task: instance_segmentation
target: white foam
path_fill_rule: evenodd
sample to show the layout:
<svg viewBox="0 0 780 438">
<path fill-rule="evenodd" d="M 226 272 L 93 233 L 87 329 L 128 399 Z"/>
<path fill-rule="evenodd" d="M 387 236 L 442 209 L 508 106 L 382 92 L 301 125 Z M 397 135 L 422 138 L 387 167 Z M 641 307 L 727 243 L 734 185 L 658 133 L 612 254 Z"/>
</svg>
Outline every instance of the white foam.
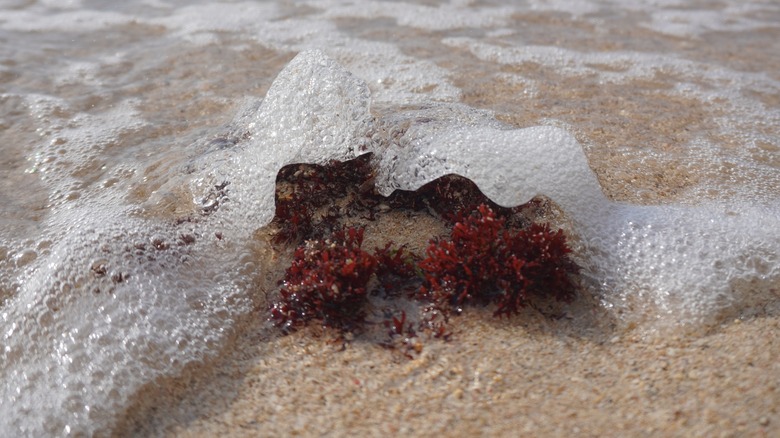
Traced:
<svg viewBox="0 0 780 438">
<path fill-rule="evenodd" d="M 660 33 L 682 37 L 698 36 L 713 31 L 739 32 L 757 29 L 774 23 L 747 17 L 747 15 L 757 16 L 769 9 L 768 5 L 763 7 L 756 5 L 737 4 L 737 5 L 716 10 L 699 10 L 677 9 L 655 11 L 651 12 L 651 22 L 643 24 L 649 28 Z"/>
<path fill-rule="evenodd" d="M 161 18 L 155 18 L 147 21 L 152 24 L 164 26 L 175 31 L 174 35 L 199 44 L 206 44 L 216 42 L 217 38 L 216 34 L 222 32 L 239 32 L 249 34 L 261 32 L 266 24 L 273 21 L 279 17 L 278 6 L 272 3 L 240 2 L 242 3 L 229 3 L 192 5 L 174 9 L 171 14 Z"/>
<path fill-rule="evenodd" d="M 747 280 L 777 282 L 777 249 L 780 245 L 777 206 L 772 200 L 748 206 L 736 203 L 695 206 L 636 206 L 611 202 L 603 194 L 578 142 L 564 129 L 548 126 L 513 130 L 493 120 L 488 112 L 477 111 L 458 104 L 437 103 L 421 109 L 392 114 L 381 121 L 381 129 L 373 130 L 368 107 L 368 93 L 361 81 L 340 69 L 320 52 L 303 52 L 287 67 L 274 85 L 252 126 L 254 154 L 244 153 L 231 166 L 237 169 L 236 178 L 247 174 L 254 185 L 250 193 L 238 192 L 239 205 L 255 204 L 249 211 L 256 212 L 272 205 L 273 177 L 283 164 L 300 161 L 315 162 L 352 157 L 368 144 L 382 159 L 376 182 L 385 195 L 396 189 L 413 190 L 438 177 L 455 172 L 471 179 L 490 197 L 501 205 L 517 205 L 543 194 L 557 202 L 574 223 L 574 230 L 584 243 L 583 255 L 589 261 L 586 273 L 604 284 L 604 301 L 615 307 L 637 298 L 645 308 L 633 312 L 652 319 L 653 311 L 664 324 L 708 324 L 724 313 L 746 304 L 735 298 L 734 281 Z M 332 88 L 332 101 L 312 91 Z M 270 220 L 270 213 L 257 218 L 262 224 Z M 320 125 L 320 116 L 337 118 Z M 309 126 L 300 133 L 293 128 L 299 126 Z"/>
<path fill-rule="evenodd" d="M 530 9 L 538 11 L 548 11 L 568 13 L 574 15 L 583 15 L 597 12 L 600 10 L 600 6 L 596 2 L 577 0 L 529 0 L 529 5 Z"/>
<path fill-rule="evenodd" d="M 444 44 L 466 49 L 484 61 L 518 66 L 529 61 L 554 69 L 557 73 L 571 77 L 596 76 L 602 84 L 622 84 L 639 79 L 653 80 L 657 74 L 673 74 L 681 77 L 673 94 L 659 91 L 660 96 L 685 96 L 699 99 L 703 105 L 714 105 L 724 114 L 714 119 L 718 126 L 718 134 L 739 139 L 742 147 L 728 149 L 711 147 L 705 138 L 694 137 L 685 148 L 689 161 L 678 164 L 685 166 L 712 167 L 713 162 L 723 161 L 726 166 L 738 167 L 740 174 L 747 173 L 752 175 L 752 185 L 735 184 L 731 193 L 750 198 L 773 195 L 780 180 L 775 168 L 765 166 L 762 161 L 767 161 L 765 146 L 780 147 L 780 140 L 771 134 L 771 128 L 780 124 L 780 109 L 765 104 L 744 94 L 745 89 L 772 95 L 780 87 L 780 83 L 768 74 L 741 72 L 710 64 L 687 60 L 674 55 L 620 51 L 604 52 L 584 52 L 548 46 L 503 47 L 482 42 L 472 38 L 459 37 L 443 39 Z M 532 96 L 537 88 L 537 82 L 533 79 L 513 74 L 503 73 L 505 80 L 523 85 L 527 93 Z M 620 71 L 602 71 L 593 65 L 609 65 Z M 691 189 L 700 193 L 711 191 L 712 187 L 705 185 Z M 702 134 L 713 135 L 717 132 L 709 131 Z M 696 193 L 692 193 L 692 200 L 700 196 Z"/>
<path fill-rule="evenodd" d="M 623 318 L 639 321 L 658 320 L 658 326 L 685 325 L 695 328 L 715 322 L 724 315 L 771 299 L 769 288 L 780 280 L 780 214 L 777 199 L 766 199 L 760 205 L 740 202 L 694 206 L 640 206 L 611 202 L 604 196 L 580 146 L 570 133 L 552 126 L 513 129 L 485 119 L 485 115 L 463 107 L 444 104 L 390 118 L 387 130 L 393 132 L 393 126 L 412 124 L 384 152 L 377 180 L 386 195 L 396 189 L 413 190 L 438 177 L 452 173 L 471 178 L 493 201 L 506 206 L 520 205 L 537 195 L 544 195 L 555 201 L 573 221 L 575 234 L 585 243 L 582 252 L 586 262 L 585 274 L 602 284 L 601 296 L 607 304 L 627 313 Z M 755 282 L 754 289 L 737 289 L 736 282 Z"/>
<path fill-rule="evenodd" d="M 602 203 L 606 200 L 594 175 L 588 166 L 582 149 L 573 136 L 561 129 L 547 126 L 513 130 L 486 118 L 485 112 L 475 112 L 464 105 L 443 105 L 407 114 L 411 123 L 398 143 L 391 146 L 384 154 L 378 180 L 386 196 L 394 189 L 415 190 L 431 180 L 450 173 L 455 173 L 473 180 L 486 195 L 501 205 L 512 206 L 521 204 L 540 194 L 552 197 L 567 211 L 577 212 L 586 210 L 589 205 Z M 425 120 L 425 123 L 413 123 L 417 120 Z"/>
<path fill-rule="evenodd" d="M 0 22 L 0 28 L 5 30 L 29 32 L 36 31 L 52 31 L 82 33 L 91 32 L 133 22 L 133 17 L 119 13 L 89 10 L 80 10 L 56 12 L 41 7 L 39 8 L 30 8 L 23 10 L 4 10 Z"/>
<path fill-rule="evenodd" d="M 433 100 L 451 101 L 460 98 L 460 90 L 452 85 L 448 77 L 448 72 L 429 60 L 419 59 L 403 54 L 395 44 L 352 38 L 339 31 L 336 25 L 326 19 L 335 13 L 326 8 L 321 15 L 294 17 L 282 17 L 278 7 L 272 4 L 261 5 L 240 3 L 235 5 L 196 5 L 174 10 L 169 16 L 148 20 L 152 24 L 164 26 L 174 31 L 174 35 L 188 41 L 203 44 L 216 42 L 216 33 L 239 30 L 261 44 L 280 51 L 291 51 L 322 50 L 367 82 L 375 102 L 418 103 Z M 359 15 L 362 8 L 340 9 Z"/>
<path fill-rule="evenodd" d="M 202 223 L 175 227 L 171 223 L 134 217 L 131 207 L 120 201 L 127 189 L 88 183 L 83 191 L 79 173 L 87 164 L 104 156 L 105 147 L 146 124 L 134 109 L 135 101 L 130 99 L 99 115 L 74 114 L 62 100 L 45 96 L 31 96 L 26 100 L 32 116 L 38 119 L 43 127 L 30 171 L 39 174 L 44 185 L 50 192 L 51 205 L 34 241 L 7 242 L 3 257 L 10 256 L 16 266 L 13 280 L 3 278 L 4 289 L 12 281 L 17 284 L 0 312 L 3 330 L 0 334 L 0 432 L 12 436 L 90 435 L 110 429 L 138 390 L 158 377 L 174 375 L 189 363 L 199 363 L 219 350 L 239 318 L 250 310 L 245 277 L 253 271 L 246 247 L 231 248 L 214 237 L 214 224 Z M 131 162 L 115 165 L 112 174 L 134 173 Z M 184 175 L 171 174 L 171 185 L 185 184 Z M 67 196 L 71 190 L 82 190 L 81 196 Z M 181 240 L 182 233 L 190 235 L 195 242 Z"/>
<path fill-rule="evenodd" d="M 237 314 L 248 309 L 232 283 L 216 281 L 237 265 L 223 254 L 214 256 L 214 244 L 207 239 L 190 247 L 178 246 L 175 230 L 150 223 L 129 219 L 120 213 L 95 206 L 61 213 L 61 219 L 71 225 L 65 238 L 58 239 L 45 256 L 38 259 L 16 295 L 0 315 L 3 321 L 0 399 L 0 429 L 8 433 L 33 436 L 69 434 L 91 434 L 111 426 L 130 398 L 141 386 L 160 376 L 175 374 L 184 366 L 215 352 L 234 323 Z M 171 246 L 166 249 L 154 248 L 161 239 Z M 96 275 L 94 268 L 105 265 L 106 274 Z"/>
<path fill-rule="evenodd" d="M 36 95 L 27 95 L 26 100 L 32 116 L 40 121 L 45 128 L 39 130 L 43 141 L 35 145 L 31 154 L 31 167 L 27 169 L 27 173 L 36 173 L 49 189 L 49 207 L 58 207 L 84 195 L 85 185 L 78 174 L 99 160 L 103 151 L 122 136 L 141 129 L 145 124 L 135 107 L 138 103 L 131 99 L 124 101 L 111 110 L 99 115 L 81 114 L 70 115 L 70 111 L 65 101 L 50 96 Z M 69 114 L 64 119 L 59 113 Z"/>
<path fill-rule="evenodd" d="M 230 181 L 231 206 L 234 202 L 237 208 L 226 207 L 232 220 L 244 226 L 254 223 L 259 226 L 268 223 L 273 216 L 276 173 L 285 165 L 298 162 L 323 163 L 333 160 L 346 160 L 364 153 L 370 140 L 369 136 L 373 126 L 368 87 L 364 82 L 345 70 L 321 51 L 308 51 L 300 54 L 288 64 L 273 83 L 258 111 L 247 115 L 238 123 L 246 126 L 252 138 L 238 152 L 227 151 L 222 165 L 216 167 L 206 182 L 197 179 L 193 184 L 196 203 L 204 198 L 209 187 L 224 181 Z M 213 162 L 213 157 L 208 157 L 208 163 Z"/>
<path fill-rule="evenodd" d="M 244 242 L 253 231 L 273 217 L 275 176 L 281 167 L 292 162 L 321 162 L 354 158 L 368 142 L 373 122 L 369 109 L 369 94 L 366 85 L 320 52 L 306 52 L 294 59 L 275 81 L 259 110 L 238 121 L 253 137 L 239 150 L 224 152 L 223 166 L 214 168 L 214 155 L 204 159 L 213 175 L 196 175 L 195 181 L 225 177 L 230 183 L 230 201 L 202 222 L 179 227 L 150 219 L 135 218 L 113 198 L 112 189 L 73 200 L 64 208 L 52 209 L 42 238 L 54 243 L 41 253 L 13 252 L 15 258 L 24 257 L 25 272 L 19 276 L 20 288 L 2 310 L 3 332 L 0 341 L 0 430 L 15 435 L 91 434 L 110 427 L 140 387 L 161 376 L 174 375 L 189 363 L 200 362 L 222 346 L 238 318 L 250 311 L 247 278 L 256 270 Z M 142 123 L 130 109 L 132 101 L 102 116 L 76 115 L 67 127 L 55 127 L 45 135 L 63 139 L 62 164 L 36 168 L 54 194 L 69 184 L 80 165 L 117 134 L 118 125 L 130 129 Z M 29 100 L 34 113 L 46 120 L 65 103 L 42 97 Z M 188 232 L 196 241 L 186 245 L 179 237 Z M 172 185 L 181 184 L 183 175 L 170 175 Z M 214 238 L 214 229 L 223 233 L 223 239 Z M 207 185 L 192 183 L 196 191 Z"/>
<path fill-rule="evenodd" d="M 510 65 L 519 65 L 526 62 L 531 62 L 555 69 L 563 74 L 576 75 L 597 74 L 603 81 L 618 83 L 630 81 L 639 78 L 651 78 L 658 72 L 673 72 L 692 80 L 701 78 L 714 83 L 727 83 L 732 86 L 777 87 L 778 83 L 766 73 L 737 72 L 710 64 L 688 60 L 673 54 L 644 53 L 628 51 L 584 52 L 553 46 L 528 45 L 521 47 L 504 47 L 467 37 L 450 37 L 442 40 L 443 43 L 455 47 L 467 49 L 481 60 Z M 608 65 L 620 70 L 619 72 L 605 71 L 592 67 L 593 63 Z"/>
</svg>

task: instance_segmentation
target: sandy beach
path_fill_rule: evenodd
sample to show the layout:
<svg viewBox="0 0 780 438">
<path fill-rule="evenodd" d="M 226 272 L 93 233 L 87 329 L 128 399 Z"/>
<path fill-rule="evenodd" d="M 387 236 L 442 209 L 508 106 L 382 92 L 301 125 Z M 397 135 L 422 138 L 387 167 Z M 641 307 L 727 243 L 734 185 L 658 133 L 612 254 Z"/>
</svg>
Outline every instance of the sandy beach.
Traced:
<svg viewBox="0 0 780 438">
<path fill-rule="evenodd" d="M 371 335 L 357 335 L 344 340 L 336 330 L 310 326 L 286 336 L 268 323 L 267 302 L 292 255 L 289 250 L 273 250 L 266 230 L 256 232 L 256 255 L 269 270 L 258 282 L 255 297 L 258 311 L 241 325 L 235 338 L 215 359 L 188 369 L 181 377 L 153 382 L 140 392 L 120 423 L 115 435 L 154 436 L 442 436 L 771 436 L 780 423 L 780 375 L 777 309 L 767 307 L 736 315 L 704 333 L 686 333 L 678 327 L 653 329 L 619 321 L 585 292 L 572 304 L 555 304 L 526 309 L 511 319 L 493 318 L 491 308 L 470 307 L 450 321 L 451 338 L 447 341 L 423 335 L 415 339 L 419 351 L 410 354 L 381 347 Z M 365 248 L 372 248 L 389 238 L 421 254 L 427 241 L 420 236 L 446 234 L 447 228 L 427 214 L 400 212 L 367 224 Z"/>
<path fill-rule="evenodd" d="M 777 303 L 723 316 L 719 325 L 694 330 L 621 320 L 586 293 L 573 303 L 556 309 L 554 319 L 530 308 L 510 320 L 493 318 L 490 309 L 470 308 L 450 323 L 451 341 L 420 338 L 421 351 L 410 359 L 361 336 L 345 342 L 334 332 L 311 326 L 286 337 L 267 323 L 267 293 L 272 295 L 293 251 L 272 249 L 264 230 L 257 231 L 256 254 L 267 271 L 257 285 L 256 314 L 239 326 L 236 337 L 217 358 L 190 368 L 182 377 L 151 383 L 122 418 L 116 435 L 201 437 L 216 436 L 614 436 L 694 436 L 709 437 L 772 436 L 780 425 L 780 347 L 776 337 L 780 323 Z M 520 101 L 524 86 L 498 81 L 477 90 L 464 79 L 464 103 L 496 111 L 496 119 L 520 128 L 535 124 L 545 115 L 562 121 L 586 147 L 589 162 L 607 196 L 618 201 L 655 204 L 671 203 L 690 198 L 692 186 L 705 198 L 723 196 L 721 192 L 706 191 L 707 186 L 725 184 L 730 176 L 705 167 L 706 162 L 673 162 L 686 154 L 678 146 L 689 137 L 691 126 L 704 133 L 717 115 L 717 109 L 702 107 L 701 102 L 656 94 L 634 93 L 636 89 L 663 90 L 671 80 L 638 80 L 594 94 L 581 78 L 563 85 L 546 78 L 532 109 Z M 376 223 L 368 222 L 366 247 L 372 248 L 389 239 L 405 245 L 423 255 L 428 239 L 448 232 L 442 223 L 424 214 L 413 217 L 400 214 Z M 591 110 L 545 110 L 544 103 L 557 100 L 585 101 Z M 627 144 L 641 144 L 655 158 L 638 161 L 618 151 Z M 534 65 L 513 72 L 533 76 Z M 643 130 L 651 120 L 652 131 Z M 622 115 L 611 121 L 609 114 Z"/>
<path fill-rule="evenodd" d="M 427 341 L 420 355 L 411 360 L 372 344 L 329 342 L 330 336 L 308 329 L 289 336 L 272 336 L 253 323 L 210 368 L 194 370 L 180 379 L 156 383 L 152 397 L 137 401 L 117 435 L 158 436 L 383 436 L 392 435 L 445 436 L 773 436 L 780 421 L 780 391 L 778 384 L 780 347 L 776 337 L 780 324 L 779 318 L 758 316 L 734 320 L 704 336 L 645 339 L 628 332 L 591 325 L 594 320 L 584 315 L 552 321 L 532 311 L 510 321 L 492 319 L 487 311 L 472 308 L 459 318 L 451 342 Z"/>
<path fill-rule="evenodd" d="M 279 436 L 780 437 L 780 213 L 780 6 L 766 1 L 671 2 L 547 1 L 344 1 L 170 2 L 4 2 L 0 11 L 0 255 L 0 436 L 275 437 Z M 364 331 L 345 333 L 311 324 L 287 335 L 269 321 L 269 308 L 297 245 L 273 242 L 271 182 L 278 167 L 311 157 L 350 157 L 367 149 L 384 160 L 384 189 L 407 188 L 401 182 L 454 169 L 495 182 L 493 195 L 542 200 L 522 223 L 547 222 L 566 231 L 583 271 L 573 303 L 536 303 L 510 318 L 496 319 L 493 307 L 470 306 L 449 320 L 447 340 L 425 333 L 386 347 L 387 300 L 394 300 L 394 312 L 420 310 L 402 299 L 372 296 Z M 376 221 L 350 217 L 343 223 L 365 227 L 364 250 L 392 241 L 423 257 L 430 239 L 449 235 L 444 221 L 428 210 L 385 209 Z M 282 75 L 290 62 L 303 53 L 316 60 Z M 558 175 L 555 187 L 536 185 L 540 176 Z"/>
</svg>

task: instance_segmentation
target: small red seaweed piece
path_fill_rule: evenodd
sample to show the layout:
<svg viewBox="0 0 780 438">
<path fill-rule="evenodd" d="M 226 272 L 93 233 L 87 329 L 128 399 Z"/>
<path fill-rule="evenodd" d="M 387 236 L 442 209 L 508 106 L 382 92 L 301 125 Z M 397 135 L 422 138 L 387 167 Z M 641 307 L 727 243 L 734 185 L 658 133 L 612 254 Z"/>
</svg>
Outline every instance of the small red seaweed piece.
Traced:
<svg viewBox="0 0 780 438">
<path fill-rule="evenodd" d="M 320 320 L 324 326 L 346 330 L 350 330 L 362 323 L 365 317 L 364 307 L 367 297 L 367 285 L 377 266 L 377 261 L 371 254 L 362 250 L 363 228 L 347 228 L 335 232 L 332 238 L 327 240 L 312 240 L 297 248 L 291 266 L 287 269 L 280 293 L 280 300 L 271 306 L 271 319 L 279 326 L 289 329 L 305 325 L 312 320 Z"/>
<path fill-rule="evenodd" d="M 384 326 L 388 329 L 387 336 L 387 340 L 379 343 L 380 346 L 389 349 L 398 349 L 407 359 L 414 359 L 413 352 L 419 354 L 422 350 L 423 346 L 417 337 L 417 333 L 412 322 L 407 321 L 407 316 L 405 311 L 400 311 L 400 317 L 391 316 L 392 319 L 384 320 Z"/>
<path fill-rule="evenodd" d="M 392 242 L 388 242 L 384 248 L 376 248 L 374 254 L 378 262 L 376 274 L 379 282 L 387 295 L 395 295 L 401 285 L 409 284 L 409 280 L 417 277 L 417 271 L 416 264 L 419 260 L 419 256 L 406 250 L 404 245 L 395 249 Z"/>
<path fill-rule="evenodd" d="M 296 242 L 300 239 L 309 235 L 313 229 L 312 220 L 313 214 L 311 205 L 301 193 L 296 191 L 285 197 L 280 197 L 277 193 L 276 206 L 276 212 L 274 220 L 277 224 L 278 230 L 274 237 L 275 243 L 290 242 Z"/>
</svg>

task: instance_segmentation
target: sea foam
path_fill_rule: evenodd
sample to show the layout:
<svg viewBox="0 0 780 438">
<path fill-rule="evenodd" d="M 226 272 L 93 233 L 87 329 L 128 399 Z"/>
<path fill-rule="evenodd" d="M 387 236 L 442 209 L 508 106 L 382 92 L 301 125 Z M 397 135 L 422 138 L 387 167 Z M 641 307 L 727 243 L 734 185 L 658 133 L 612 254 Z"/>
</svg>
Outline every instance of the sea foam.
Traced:
<svg viewBox="0 0 780 438">
<path fill-rule="evenodd" d="M 674 325 L 702 328 L 732 314 L 772 299 L 771 289 L 780 279 L 778 252 L 780 245 L 780 225 L 777 202 L 749 203 L 741 201 L 690 206 L 659 205 L 651 206 L 613 202 L 604 195 L 580 145 L 572 135 L 559 127 L 545 126 L 517 129 L 501 125 L 477 111 L 461 105 L 438 105 L 392 117 L 391 124 L 410 125 L 383 152 L 378 181 L 385 195 L 396 189 L 413 190 L 438 177 L 449 174 L 462 175 L 474 181 L 487 196 L 503 206 L 520 205 L 539 195 L 547 196 L 559 205 L 573 224 L 573 231 L 584 243 L 581 253 L 585 261 L 585 274 L 601 285 L 596 293 L 626 321 L 658 321 L 654 327 Z"/>
<path fill-rule="evenodd" d="M 207 152 L 190 172 L 174 176 L 174 183 L 188 181 L 196 207 L 201 205 L 216 185 L 229 188 L 220 206 L 198 221 L 178 224 L 147 218 L 94 195 L 53 211 L 50 222 L 69 227 L 67 233 L 55 233 L 52 245 L 30 263 L 20 279 L 21 288 L 2 308 L 3 330 L 0 347 L 0 430 L 11 435 L 89 434 L 110 428 L 140 389 L 161 377 L 177 375 L 187 364 L 199 363 L 220 350 L 238 320 L 252 310 L 248 297 L 253 265 L 245 241 L 273 216 L 275 175 L 283 165 L 298 162 L 322 163 L 352 158 L 368 151 L 375 153 L 379 164 L 377 183 L 384 195 L 396 189 L 412 190 L 440 176 L 455 173 L 472 179 L 490 198 L 503 205 L 519 205 L 540 194 L 549 197 L 563 210 L 582 245 L 577 256 L 584 261 L 584 274 L 600 285 L 595 292 L 618 317 L 656 324 L 706 325 L 730 314 L 768 303 L 779 280 L 780 224 L 776 199 L 744 205 L 738 202 L 688 206 L 643 206 L 612 202 L 604 195 L 579 143 L 565 129 L 549 126 L 514 129 L 495 121 L 489 113 L 458 104 L 438 103 L 374 116 L 368 85 L 318 50 L 301 52 L 279 75 L 260 106 L 248 105 L 233 125 L 240 139 L 235 145 Z M 67 181 L 67 172 L 59 175 L 53 181 Z"/>
<path fill-rule="evenodd" d="M 690 206 L 660 205 L 634 205 L 610 201 L 603 193 L 579 142 L 566 130 L 549 125 L 515 130 L 494 120 L 489 113 L 458 104 L 440 103 L 421 105 L 418 109 L 394 112 L 373 121 L 370 114 L 368 91 L 359 79 L 341 70 L 320 51 L 303 51 L 279 77 L 260 111 L 262 123 L 250 125 L 255 131 L 252 149 L 262 153 L 245 169 L 255 168 L 265 161 L 277 169 L 284 163 L 304 161 L 322 163 L 330 159 L 346 159 L 368 149 L 379 157 L 377 185 L 385 196 L 397 189 L 413 190 L 442 175 L 457 174 L 473 180 L 488 197 L 505 206 L 520 205 L 541 194 L 555 201 L 573 223 L 573 231 L 583 242 L 582 254 L 586 267 L 585 274 L 601 285 L 598 292 L 604 303 L 631 320 L 658 320 L 660 325 L 707 326 L 727 316 L 772 299 L 771 289 L 780 275 L 777 250 L 780 246 L 780 222 L 775 199 L 723 202 Z M 270 211 L 273 184 L 269 176 L 254 193 L 266 193 L 253 211 Z M 312 105 L 309 97 L 323 90 L 339 97 L 336 104 L 318 97 L 311 112 L 299 107 Z M 320 111 L 337 119 L 318 124 Z M 278 141 L 291 146 L 273 154 Z M 304 98 L 288 99 L 287 89 Z M 300 74 L 309 75 L 318 79 L 302 80 Z M 308 126 L 303 136 L 296 127 Z M 334 79 L 343 86 L 332 85 Z"/>
<path fill-rule="evenodd" d="M 229 199 L 200 220 L 177 224 L 144 216 L 137 208 L 120 204 L 111 188 L 67 201 L 55 196 L 45 229 L 50 246 L 29 259 L 19 279 L 21 286 L 2 308 L 3 331 L 0 346 L 0 430 L 9 435 L 89 434 L 110 429 L 138 391 L 158 378 L 177 374 L 187 365 L 201 362 L 224 346 L 237 321 L 252 309 L 249 297 L 251 277 L 260 274 L 244 241 L 259 227 L 273 217 L 275 176 L 281 167 L 292 162 L 322 162 L 351 159 L 362 152 L 372 128 L 368 89 L 364 83 L 319 52 L 306 53 L 291 62 L 271 87 L 260 109 L 238 118 L 239 129 L 248 139 L 237 147 L 205 155 L 199 162 L 201 172 L 170 175 L 169 186 L 180 185 L 190 178 L 196 204 L 203 202 L 198 190 L 211 191 L 215 185 L 229 181 Z M 74 172 L 101 152 L 93 143 L 106 144 L 117 126 L 142 124 L 131 110 L 120 108 L 107 119 L 88 119 L 101 126 L 79 123 L 54 128 L 45 134 L 62 139 L 73 159 L 57 161 L 42 157 L 35 165 L 54 194 L 72 185 Z M 42 117 L 50 117 L 60 103 L 42 97 L 28 103 Z"/>
</svg>

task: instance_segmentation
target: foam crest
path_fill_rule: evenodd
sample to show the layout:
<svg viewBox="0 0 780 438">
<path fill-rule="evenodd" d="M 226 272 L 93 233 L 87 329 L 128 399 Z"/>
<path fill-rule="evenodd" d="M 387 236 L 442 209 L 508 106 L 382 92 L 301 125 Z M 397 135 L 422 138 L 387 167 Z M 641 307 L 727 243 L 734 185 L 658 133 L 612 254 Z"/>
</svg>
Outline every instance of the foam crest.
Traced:
<svg viewBox="0 0 780 438">
<path fill-rule="evenodd" d="M 581 240 L 586 274 L 601 284 L 600 296 L 607 305 L 615 308 L 623 320 L 638 322 L 657 321 L 649 327 L 685 325 L 695 329 L 714 323 L 727 316 L 772 300 L 771 288 L 780 278 L 778 252 L 780 238 L 777 203 L 770 199 L 761 204 L 748 205 L 738 202 L 692 206 L 641 206 L 611 202 L 604 196 L 579 144 L 568 132 L 552 126 L 512 129 L 489 120 L 486 114 L 466 107 L 442 104 L 434 107 L 394 115 L 385 120 L 392 142 L 384 152 L 377 180 L 385 195 L 396 189 L 413 190 L 438 177 L 454 173 L 470 178 L 494 201 L 505 206 L 519 205 L 538 195 L 546 195 L 560 206 L 573 224 L 573 231 Z"/>
<path fill-rule="evenodd" d="M 277 77 L 258 111 L 238 123 L 245 124 L 250 137 L 238 154 L 234 154 L 212 174 L 211 181 L 215 184 L 226 181 L 230 182 L 231 198 L 237 207 L 231 210 L 230 216 L 241 227 L 262 226 L 273 218 L 275 181 L 278 171 L 285 165 L 298 162 L 323 163 L 333 160 L 347 160 L 366 152 L 373 121 L 369 108 L 370 102 L 368 89 L 365 83 L 344 69 L 322 52 L 316 50 L 299 53 Z M 204 197 L 203 189 L 212 186 L 197 180 L 195 189 L 196 201 Z"/>
<path fill-rule="evenodd" d="M 398 143 L 393 145 L 384 153 L 378 179 L 382 192 L 388 196 L 393 189 L 413 190 L 438 177 L 452 173 L 467 177 L 476 183 L 484 193 L 496 202 L 505 206 L 519 205 L 538 195 L 546 195 L 553 198 L 567 211 L 577 214 L 588 209 L 590 205 L 604 203 L 606 200 L 581 148 L 572 135 L 560 128 L 544 126 L 521 129 L 511 129 L 485 117 L 485 114 L 460 105 L 451 105 L 408 113 L 409 120 L 400 123 L 411 123 Z"/>
</svg>

